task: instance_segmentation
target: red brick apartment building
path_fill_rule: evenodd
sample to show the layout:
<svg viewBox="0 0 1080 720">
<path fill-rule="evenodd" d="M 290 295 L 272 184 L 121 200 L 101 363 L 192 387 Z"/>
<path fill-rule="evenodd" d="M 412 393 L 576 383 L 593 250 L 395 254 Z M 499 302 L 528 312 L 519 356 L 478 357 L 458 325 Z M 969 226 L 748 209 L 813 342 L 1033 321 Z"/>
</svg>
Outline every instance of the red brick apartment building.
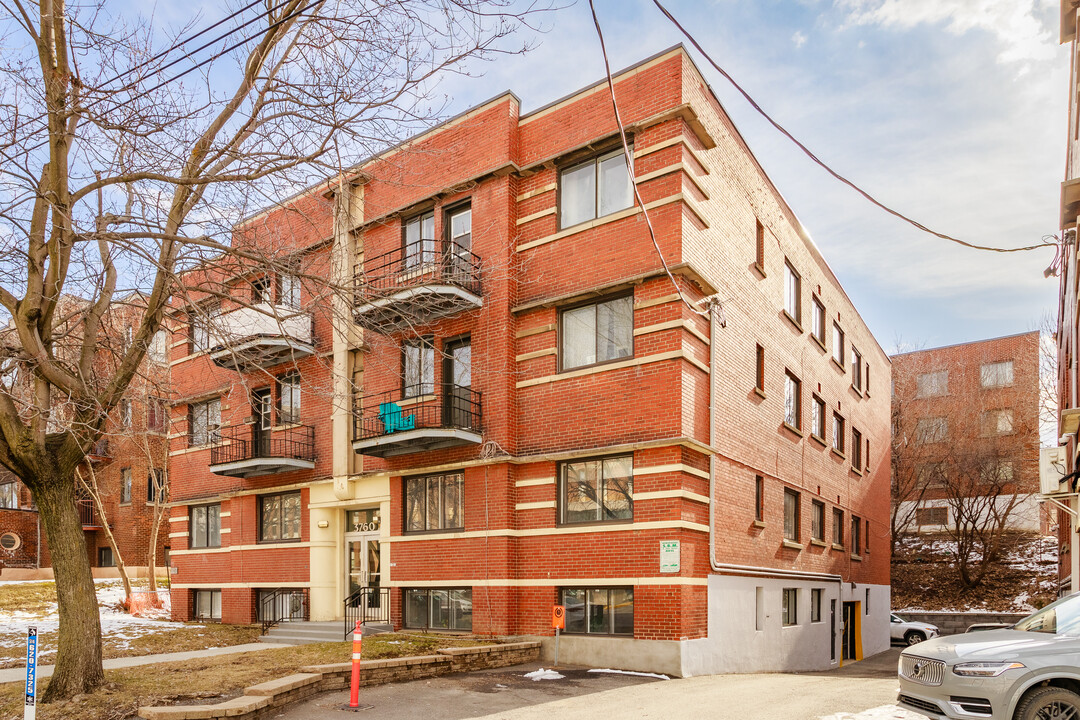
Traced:
<svg viewBox="0 0 1080 720">
<path fill-rule="evenodd" d="M 999 515 L 1007 515 L 1009 528 L 1038 533 L 1050 526 L 1039 503 L 1039 463 L 1040 335 L 1038 331 L 1015 335 L 893 355 L 894 477 L 901 505 L 897 516 L 910 522 L 905 531 L 938 532 L 956 521 L 956 512 L 988 517 L 992 504 Z"/>
<path fill-rule="evenodd" d="M 889 646 L 889 362 L 817 249 L 751 153 L 683 48 L 675 47 L 615 75 L 615 90 L 631 144 L 636 183 L 672 276 L 666 275 L 631 187 L 605 81 L 522 116 L 517 96 L 505 93 L 241 224 L 233 240 L 269 246 L 301 276 L 233 273 L 229 302 L 192 300 L 177 317 L 173 346 L 172 511 L 173 608 L 175 615 L 245 623 L 283 603 L 295 614 L 326 621 L 388 605 L 394 627 L 551 638 L 552 605 L 566 605 L 567 625 L 559 651 L 562 660 L 687 675 L 713 672 L 828 668 Z M 356 290 L 349 299 L 319 298 L 311 265 Z M 709 295 L 723 299 L 723 320 L 694 312 Z"/>
</svg>

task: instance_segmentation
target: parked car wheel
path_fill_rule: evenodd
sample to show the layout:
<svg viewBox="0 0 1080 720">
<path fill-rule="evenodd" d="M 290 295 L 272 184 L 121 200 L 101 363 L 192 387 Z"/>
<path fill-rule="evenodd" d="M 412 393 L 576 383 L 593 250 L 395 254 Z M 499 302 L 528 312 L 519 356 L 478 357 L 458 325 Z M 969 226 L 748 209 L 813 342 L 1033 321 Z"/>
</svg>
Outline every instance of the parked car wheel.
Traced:
<svg viewBox="0 0 1080 720">
<path fill-rule="evenodd" d="M 1066 689 L 1055 687 L 1043 687 L 1028 694 L 1020 703 L 1015 714 L 1015 720 L 1072 720 L 1080 717 L 1080 696 Z"/>
<path fill-rule="evenodd" d="M 907 632 L 904 637 L 905 640 L 908 646 L 911 646 L 923 642 L 927 639 L 924 633 L 913 630 Z"/>
</svg>

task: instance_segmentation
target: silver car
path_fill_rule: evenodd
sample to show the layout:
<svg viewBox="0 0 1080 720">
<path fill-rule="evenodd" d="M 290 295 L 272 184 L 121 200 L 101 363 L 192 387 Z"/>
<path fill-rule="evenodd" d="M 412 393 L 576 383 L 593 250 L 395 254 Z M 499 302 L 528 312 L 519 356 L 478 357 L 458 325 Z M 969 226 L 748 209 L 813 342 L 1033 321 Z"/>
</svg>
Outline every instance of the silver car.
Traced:
<svg viewBox="0 0 1080 720">
<path fill-rule="evenodd" d="M 890 634 L 892 643 L 901 642 L 911 646 L 937 636 L 939 632 L 938 627 L 931 624 L 905 620 L 893 612 L 890 616 Z"/>
<path fill-rule="evenodd" d="M 997 720 L 1080 720 L 1080 597 L 1079 593 L 1054 602 L 1010 628 L 936 638 L 905 649 L 899 660 L 899 706 L 936 719 L 971 720 L 977 718 Z"/>
</svg>

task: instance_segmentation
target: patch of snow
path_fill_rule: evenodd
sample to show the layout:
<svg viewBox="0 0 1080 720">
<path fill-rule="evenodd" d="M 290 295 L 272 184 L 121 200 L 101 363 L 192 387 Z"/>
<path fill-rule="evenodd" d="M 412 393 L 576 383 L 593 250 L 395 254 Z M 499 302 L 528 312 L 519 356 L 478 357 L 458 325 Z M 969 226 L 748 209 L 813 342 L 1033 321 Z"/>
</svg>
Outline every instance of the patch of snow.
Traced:
<svg viewBox="0 0 1080 720">
<path fill-rule="evenodd" d="M 540 668 L 539 670 L 527 673 L 523 677 L 531 679 L 534 681 L 563 679 L 565 677 L 554 670 Z"/>
<path fill-rule="evenodd" d="M 666 680 L 672 679 L 668 676 L 661 674 L 610 669 L 590 669 L 588 673 L 602 673 L 617 674 L 656 678 Z"/>
<path fill-rule="evenodd" d="M 899 708 L 895 705 L 887 705 L 869 709 L 856 713 L 843 712 L 821 717 L 818 720 L 926 720 L 925 716 Z"/>
</svg>

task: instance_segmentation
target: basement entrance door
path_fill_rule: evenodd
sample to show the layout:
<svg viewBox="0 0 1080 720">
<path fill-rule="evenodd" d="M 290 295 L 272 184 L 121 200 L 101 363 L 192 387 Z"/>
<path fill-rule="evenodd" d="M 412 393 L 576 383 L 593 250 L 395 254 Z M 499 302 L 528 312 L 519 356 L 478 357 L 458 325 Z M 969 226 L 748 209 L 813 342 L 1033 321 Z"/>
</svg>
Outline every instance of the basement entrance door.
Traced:
<svg viewBox="0 0 1080 720">
<path fill-rule="evenodd" d="M 843 602 L 843 624 L 842 647 L 842 660 L 859 660 L 857 639 L 860 602 Z"/>
</svg>

